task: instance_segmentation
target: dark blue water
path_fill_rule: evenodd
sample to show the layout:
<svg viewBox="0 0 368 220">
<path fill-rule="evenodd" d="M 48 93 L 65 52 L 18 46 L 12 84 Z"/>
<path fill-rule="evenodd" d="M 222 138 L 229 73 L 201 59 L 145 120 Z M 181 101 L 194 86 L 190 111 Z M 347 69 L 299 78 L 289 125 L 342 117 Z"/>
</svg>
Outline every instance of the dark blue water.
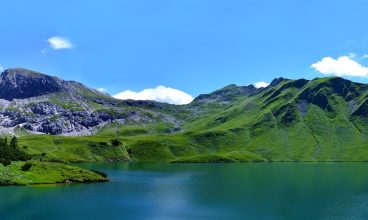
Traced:
<svg viewBox="0 0 368 220">
<path fill-rule="evenodd" d="M 86 167 L 103 170 L 110 176 L 111 182 L 106 183 L 65 185 L 15 187 L 0 187 L 0 219 L 157 219 L 309 219 L 368 219 L 368 164 L 364 163 L 276 163 L 210 164 L 176 164 L 110 163 L 106 164 L 82 165 Z"/>
</svg>

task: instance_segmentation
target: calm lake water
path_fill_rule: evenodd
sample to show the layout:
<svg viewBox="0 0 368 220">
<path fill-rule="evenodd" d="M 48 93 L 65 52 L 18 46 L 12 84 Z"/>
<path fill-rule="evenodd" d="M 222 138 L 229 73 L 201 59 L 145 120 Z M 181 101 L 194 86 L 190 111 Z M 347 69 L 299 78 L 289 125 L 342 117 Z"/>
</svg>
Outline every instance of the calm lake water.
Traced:
<svg viewBox="0 0 368 220">
<path fill-rule="evenodd" d="M 105 164 L 82 165 L 85 167 L 102 170 L 109 175 L 111 182 L 106 183 L 18 187 L 0 187 L 0 219 L 154 219 L 309 219 L 368 219 L 368 163 L 269 163 L 213 164 L 174 164 L 130 163 L 109 163 Z"/>
</svg>

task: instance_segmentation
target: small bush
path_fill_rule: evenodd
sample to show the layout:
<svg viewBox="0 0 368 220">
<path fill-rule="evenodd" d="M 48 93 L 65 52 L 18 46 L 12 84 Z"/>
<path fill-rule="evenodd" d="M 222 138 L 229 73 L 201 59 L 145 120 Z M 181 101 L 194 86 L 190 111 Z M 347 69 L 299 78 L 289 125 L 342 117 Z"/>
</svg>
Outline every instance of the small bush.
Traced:
<svg viewBox="0 0 368 220">
<path fill-rule="evenodd" d="M 108 147 L 108 143 L 106 142 L 99 142 L 99 145 L 102 147 Z"/>
<path fill-rule="evenodd" d="M 32 167 L 32 163 L 28 162 L 27 162 L 21 167 L 22 171 L 29 171 Z"/>
<path fill-rule="evenodd" d="M 119 140 L 115 139 L 111 139 L 113 140 L 110 140 L 111 144 L 115 147 L 116 147 L 122 144 Z"/>
<path fill-rule="evenodd" d="M 5 166 L 11 165 L 11 161 L 7 159 L 1 159 L 0 162 Z"/>
</svg>

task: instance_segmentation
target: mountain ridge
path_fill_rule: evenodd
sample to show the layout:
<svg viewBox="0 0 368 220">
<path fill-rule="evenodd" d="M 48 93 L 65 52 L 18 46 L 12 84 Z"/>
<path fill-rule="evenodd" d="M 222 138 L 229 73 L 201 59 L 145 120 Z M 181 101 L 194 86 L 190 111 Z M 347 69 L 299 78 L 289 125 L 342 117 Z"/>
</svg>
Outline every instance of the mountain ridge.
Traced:
<svg viewBox="0 0 368 220">
<path fill-rule="evenodd" d="M 74 84 L 71 90 L 47 93 L 39 96 L 0 102 L 0 127 L 7 129 L 20 136 L 22 141 L 34 151 L 38 152 L 38 147 L 28 144 L 37 141 L 55 140 L 48 146 L 52 149 L 62 146 L 66 148 L 59 153 L 52 153 L 54 157 L 68 161 L 63 152 L 70 148 L 69 154 L 84 161 L 94 160 L 89 157 L 75 153 L 75 149 L 83 149 L 93 155 L 96 147 L 101 141 L 116 138 L 124 144 L 123 148 L 125 158 L 143 161 L 150 160 L 187 162 L 260 161 L 363 161 L 368 160 L 368 85 L 336 77 L 316 78 L 311 80 L 301 79 L 293 80 L 280 77 L 274 79 L 268 87 L 258 89 L 253 86 L 237 86 L 233 84 L 208 94 L 203 94 L 195 98 L 192 103 L 185 105 L 173 105 L 151 101 L 118 100 L 89 88 L 81 84 Z M 71 138 L 67 147 L 59 143 L 61 137 L 52 135 L 77 136 Z M 85 140 L 100 140 L 96 144 Z M 36 134 L 51 134 L 50 136 L 34 135 Z M 86 143 L 81 145 L 75 143 Z"/>
<path fill-rule="evenodd" d="M 165 104 L 157 103 L 150 101 L 128 101 L 118 100 L 106 94 L 74 81 L 66 81 L 56 77 L 21 68 L 6 69 L 0 76 L 0 118 L 0 132 L 14 134 L 16 129 L 24 129 L 29 132 L 37 134 L 43 133 L 48 134 L 77 135 L 87 135 L 92 134 L 96 126 L 116 120 L 133 121 L 150 121 L 151 119 L 147 116 L 149 112 L 141 109 L 140 104 L 146 108 L 159 108 Z"/>
</svg>

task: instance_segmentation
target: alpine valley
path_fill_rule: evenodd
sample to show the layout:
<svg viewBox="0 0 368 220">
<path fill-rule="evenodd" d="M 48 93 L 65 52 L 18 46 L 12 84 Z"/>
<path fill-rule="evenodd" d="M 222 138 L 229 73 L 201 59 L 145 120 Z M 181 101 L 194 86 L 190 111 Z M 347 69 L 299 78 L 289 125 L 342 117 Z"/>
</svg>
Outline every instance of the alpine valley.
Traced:
<svg viewBox="0 0 368 220">
<path fill-rule="evenodd" d="M 152 101 L 119 100 L 75 81 L 66 81 L 58 78 L 22 68 L 6 69 L 0 76 L 0 130 L 3 137 L 17 136 L 17 144 L 20 152 L 28 155 L 34 165 L 41 167 L 48 163 L 53 165 L 74 162 L 127 161 L 201 162 L 252 162 L 275 161 L 368 161 L 368 85 L 354 82 L 337 77 L 319 78 L 311 80 L 300 79 L 296 80 L 281 78 L 274 79 L 270 85 L 264 88 L 256 88 L 252 85 L 244 86 L 230 85 L 209 94 L 200 95 L 187 105 L 174 105 Z M 21 166 L 16 163 L 29 163 L 14 161 L 11 166 Z M 91 176 L 97 173 L 85 171 Z M 0 165 L 0 170 L 6 167 Z"/>
</svg>

